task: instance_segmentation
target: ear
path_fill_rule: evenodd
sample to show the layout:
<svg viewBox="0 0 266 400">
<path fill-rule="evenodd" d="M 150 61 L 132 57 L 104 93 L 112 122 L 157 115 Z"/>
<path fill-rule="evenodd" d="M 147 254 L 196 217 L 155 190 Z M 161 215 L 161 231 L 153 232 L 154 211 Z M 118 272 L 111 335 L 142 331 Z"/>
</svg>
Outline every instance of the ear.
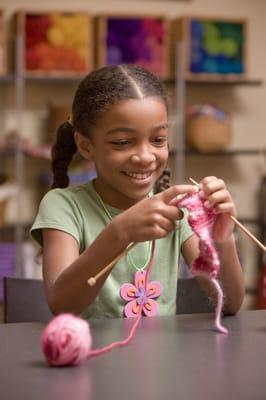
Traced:
<svg viewBox="0 0 266 400">
<path fill-rule="evenodd" d="M 79 152 L 82 156 L 84 158 L 87 160 L 91 160 L 92 158 L 92 146 L 90 140 L 86 137 L 78 132 L 75 132 L 74 135 L 75 140 L 77 148 Z"/>
</svg>

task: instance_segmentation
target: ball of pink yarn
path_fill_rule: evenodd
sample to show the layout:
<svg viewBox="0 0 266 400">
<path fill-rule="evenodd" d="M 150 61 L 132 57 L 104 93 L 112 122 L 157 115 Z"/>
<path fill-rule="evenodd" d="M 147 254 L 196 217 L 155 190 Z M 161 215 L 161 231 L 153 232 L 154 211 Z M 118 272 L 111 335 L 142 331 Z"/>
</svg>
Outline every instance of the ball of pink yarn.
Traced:
<svg viewBox="0 0 266 400">
<path fill-rule="evenodd" d="M 60 314 L 49 322 L 44 331 L 41 338 L 42 348 L 47 361 L 50 365 L 55 366 L 77 365 L 85 361 L 87 358 L 92 345 L 92 339 L 88 322 L 71 314 Z"/>
</svg>

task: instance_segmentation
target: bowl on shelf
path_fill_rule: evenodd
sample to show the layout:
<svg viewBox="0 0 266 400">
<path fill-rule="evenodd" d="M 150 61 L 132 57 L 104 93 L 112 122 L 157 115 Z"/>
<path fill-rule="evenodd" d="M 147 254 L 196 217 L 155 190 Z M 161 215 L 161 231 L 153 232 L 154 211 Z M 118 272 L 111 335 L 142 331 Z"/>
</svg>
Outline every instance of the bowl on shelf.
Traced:
<svg viewBox="0 0 266 400">
<path fill-rule="evenodd" d="M 189 145 L 193 148 L 201 152 L 223 151 L 228 147 L 231 141 L 232 134 L 231 123 L 231 119 L 226 112 L 211 105 L 195 105 L 188 108 L 186 124 L 186 138 Z"/>
</svg>

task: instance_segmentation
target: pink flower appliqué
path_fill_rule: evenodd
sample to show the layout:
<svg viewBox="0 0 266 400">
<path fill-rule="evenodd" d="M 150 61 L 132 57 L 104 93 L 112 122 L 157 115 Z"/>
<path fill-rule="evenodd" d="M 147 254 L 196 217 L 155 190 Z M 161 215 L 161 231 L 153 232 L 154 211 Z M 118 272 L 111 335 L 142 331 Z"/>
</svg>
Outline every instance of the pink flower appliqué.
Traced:
<svg viewBox="0 0 266 400">
<path fill-rule="evenodd" d="M 128 302 L 124 308 L 124 313 L 126 317 L 136 317 L 142 311 L 146 316 L 151 317 L 157 315 L 158 309 L 158 305 L 154 298 L 157 298 L 162 292 L 162 286 L 160 282 L 156 281 L 148 282 L 145 291 L 145 287 L 146 271 L 137 271 L 135 275 L 135 285 L 130 283 L 126 283 L 121 286 L 120 293 L 121 298 Z"/>
</svg>

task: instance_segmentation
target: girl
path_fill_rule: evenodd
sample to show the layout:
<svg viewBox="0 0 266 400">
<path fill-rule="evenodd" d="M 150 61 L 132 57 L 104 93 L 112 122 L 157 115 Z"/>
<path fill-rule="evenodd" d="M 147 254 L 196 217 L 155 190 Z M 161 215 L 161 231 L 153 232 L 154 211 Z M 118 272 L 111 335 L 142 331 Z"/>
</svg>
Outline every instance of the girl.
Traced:
<svg viewBox="0 0 266 400">
<path fill-rule="evenodd" d="M 54 176 L 53 190 L 49 191 L 41 202 L 38 214 L 31 230 L 32 236 L 41 244 L 43 252 L 43 274 L 48 303 L 53 313 L 70 312 L 88 317 L 122 317 L 125 303 L 120 296 L 120 286 L 128 282 L 134 283 L 134 274 L 138 271 L 144 271 L 151 256 L 151 242 L 155 240 L 154 260 L 150 279 L 160 281 L 162 292 L 158 299 L 158 315 L 175 314 L 177 280 L 178 274 L 177 269 L 180 250 L 189 265 L 198 255 L 198 240 L 189 227 L 183 212 L 174 205 L 177 196 L 195 192 L 195 187 L 191 185 L 177 185 L 169 188 L 169 175 L 166 168 L 168 153 L 167 97 L 161 82 L 153 74 L 135 65 L 106 66 L 92 72 L 79 84 L 73 102 L 71 119 L 59 127 L 52 155 L 52 165 Z M 214 208 L 217 215 L 213 231 L 213 236 L 221 262 L 220 280 L 224 289 L 226 300 L 223 312 L 236 313 L 241 306 L 244 292 L 243 276 L 237 255 L 233 233 L 233 223 L 229 216 L 236 214 L 234 203 L 223 181 L 214 177 L 205 177 L 200 184 L 200 195 L 206 199 L 206 205 Z M 97 178 L 84 185 L 68 189 L 67 168 L 76 150 L 86 159 L 94 161 Z M 88 278 L 95 275 L 133 242 L 139 243 L 111 271 L 107 273 L 91 288 L 88 284 Z M 153 187 L 165 190 L 153 195 Z"/>
</svg>

